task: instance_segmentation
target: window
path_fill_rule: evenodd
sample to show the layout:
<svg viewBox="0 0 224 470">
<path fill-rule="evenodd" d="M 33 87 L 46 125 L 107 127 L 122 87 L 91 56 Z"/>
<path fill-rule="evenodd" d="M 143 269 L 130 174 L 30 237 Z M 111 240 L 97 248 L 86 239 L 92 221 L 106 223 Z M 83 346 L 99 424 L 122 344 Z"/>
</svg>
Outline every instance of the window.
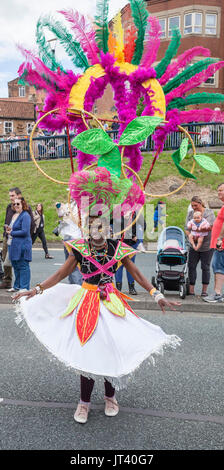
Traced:
<svg viewBox="0 0 224 470">
<path fill-rule="evenodd" d="M 201 34 L 202 32 L 202 13 L 189 13 L 184 16 L 184 35 L 193 33 L 196 34 Z"/>
<path fill-rule="evenodd" d="M 212 35 L 216 35 L 217 31 L 216 32 L 217 26 L 217 15 L 215 14 L 206 14 L 205 34 Z"/>
<path fill-rule="evenodd" d="M 19 97 L 25 97 L 25 86 L 19 86 Z"/>
<path fill-rule="evenodd" d="M 159 21 L 161 29 L 161 39 L 166 37 L 166 19 L 161 19 L 163 18 L 159 19 Z"/>
<path fill-rule="evenodd" d="M 33 124 L 31 123 L 27 123 L 27 134 L 30 134 L 32 130 L 33 126 Z"/>
<path fill-rule="evenodd" d="M 5 121 L 4 124 L 4 134 L 11 134 L 13 131 L 13 122 L 11 121 Z"/>
<path fill-rule="evenodd" d="M 168 34 L 170 38 L 172 35 L 172 30 L 176 28 L 180 28 L 180 17 L 178 16 L 173 16 L 175 17 L 170 17 L 168 20 L 169 25 L 168 30 L 169 28 Z"/>
<path fill-rule="evenodd" d="M 207 79 L 204 83 L 204 84 L 211 85 L 215 85 L 215 75 L 213 75 Z"/>
</svg>

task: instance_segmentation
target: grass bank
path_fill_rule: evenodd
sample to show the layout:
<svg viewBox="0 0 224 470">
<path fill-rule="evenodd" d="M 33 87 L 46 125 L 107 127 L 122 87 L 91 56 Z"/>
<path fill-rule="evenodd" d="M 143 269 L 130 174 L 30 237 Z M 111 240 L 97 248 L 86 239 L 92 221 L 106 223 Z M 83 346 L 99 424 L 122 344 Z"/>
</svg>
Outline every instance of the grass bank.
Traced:
<svg viewBox="0 0 224 470">
<path fill-rule="evenodd" d="M 2 236 L 5 213 L 5 209 L 8 203 L 8 192 L 9 188 L 16 186 L 20 187 L 24 196 L 34 210 L 38 202 L 43 203 L 46 222 L 45 232 L 48 240 L 53 241 L 58 239 L 51 233 L 57 224 L 57 215 L 55 209 L 55 201 L 67 202 L 68 192 L 66 186 L 53 183 L 42 175 L 34 165 L 33 162 L 20 162 L 18 163 L 5 163 L 0 165 L 0 196 L 1 200 L 0 215 L 0 230 Z M 180 193 L 178 200 L 172 201 L 168 198 L 162 198 L 167 205 L 167 225 L 177 225 L 183 228 L 187 208 L 189 204 L 189 199 L 183 198 Z M 194 173 L 197 178 L 198 184 L 207 188 L 216 189 L 218 183 L 223 181 L 224 169 L 224 160 L 222 155 L 209 154 L 216 162 L 221 170 L 219 175 L 206 172 L 202 168 L 197 165 Z M 171 159 L 170 154 L 164 152 L 160 157 L 153 170 L 150 182 L 156 182 L 171 175 L 180 176 Z M 70 161 L 67 159 L 65 160 L 44 161 L 40 162 L 41 168 L 52 177 L 64 181 L 68 181 L 70 174 Z M 140 176 L 144 181 L 152 160 L 152 154 L 145 153 Z M 190 171 L 193 160 L 186 156 L 183 166 Z M 155 198 L 154 204 L 158 201 Z"/>
</svg>

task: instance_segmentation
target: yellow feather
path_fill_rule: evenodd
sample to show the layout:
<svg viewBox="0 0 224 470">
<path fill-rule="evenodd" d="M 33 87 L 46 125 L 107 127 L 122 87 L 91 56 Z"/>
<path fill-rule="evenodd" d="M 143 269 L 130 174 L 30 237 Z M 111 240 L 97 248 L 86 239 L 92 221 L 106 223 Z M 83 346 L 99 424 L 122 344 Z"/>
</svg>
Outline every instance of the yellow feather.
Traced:
<svg viewBox="0 0 224 470">
<path fill-rule="evenodd" d="M 115 51 L 115 57 L 117 58 L 118 62 L 123 62 L 125 61 L 124 52 L 124 33 L 122 25 L 121 14 L 121 12 L 119 12 L 115 17 L 113 23 L 113 33 L 116 39 L 117 43 Z"/>
</svg>

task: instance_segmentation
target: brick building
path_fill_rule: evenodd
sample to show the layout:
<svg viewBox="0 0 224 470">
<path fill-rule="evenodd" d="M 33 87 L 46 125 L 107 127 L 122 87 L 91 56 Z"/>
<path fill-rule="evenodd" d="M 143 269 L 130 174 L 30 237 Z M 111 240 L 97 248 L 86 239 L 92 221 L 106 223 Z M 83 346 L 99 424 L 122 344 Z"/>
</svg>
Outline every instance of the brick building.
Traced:
<svg viewBox="0 0 224 470">
<path fill-rule="evenodd" d="M 36 119 L 36 113 L 35 109 L 36 105 L 41 106 L 43 105 L 45 93 L 41 92 L 36 93 L 34 86 L 22 85 L 19 84 L 19 77 L 7 83 L 8 85 L 8 98 L 0 98 L 0 136 L 7 136 L 15 132 L 17 136 L 25 136 L 29 134 Z"/>
<path fill-rule="evenodd" d="M 160 61 L 168 47 L 173 27 L 179 27 L 182 37 L 181 44 L 178 50 L 178 56 L 186 50 L 199 45 L 206 48 L 210 49 L 212 58 L 224 59 L 224 0 L 149 0 L 145 3 L 150 15 L 155 16 L 159 19 L 162 32 L 160 47 L 158 53 L 157 60 Z M 192 93 L 201 91 L 206 92 L 224 93 L 224 68 L 217 72 L 199 87 L 192 90 Z M 131 13 L 130 4 L 127 4 L 122 10 L 122 22 L 125 29 L 130 24 L 131 18 Z M 192 63 L 197 61 L 201 57 L 197 57 Z M 209 107 L 214 107 L 218 105 L 209 105 Z M 222 110 L 224 109 L 222 104 Z"/>
</svg>

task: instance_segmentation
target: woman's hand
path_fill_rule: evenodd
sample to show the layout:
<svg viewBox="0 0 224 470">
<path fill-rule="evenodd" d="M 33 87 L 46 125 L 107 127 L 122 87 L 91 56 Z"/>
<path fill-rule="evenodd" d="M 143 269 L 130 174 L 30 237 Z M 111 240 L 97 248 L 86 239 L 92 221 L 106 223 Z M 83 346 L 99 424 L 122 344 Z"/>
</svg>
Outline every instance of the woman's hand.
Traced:
<svg viewBox="0 0 224 470">
<path fill-rule="evenodd" d="M 7 234 L 11 234 L 10 233 L 12 229 L 10 226 L 6 225 L 5 224 L 5 229 Z"/>
<path fill-rule="evenodd" d="M 159 305 L 162 312 L 165 313 L 165 307 L 167 307 L 174 311 L 176 311 L 176 307 L 175 309 L 174 306 L 180 306 L 181 304 L 181 302 L 168 301 L 165 297 L 163 298 L 158 301 L 158 305 Z"/>
<path fill-rule="evenodd" d="M 28 300 L 37 294 L 37 292 L 35 288 L 34 288 L 30 290 L 25 292 L 18 293 L 13 296 L 12 297 L 12 301 L 14 302 L 20 299 L 21 297 L 26 296 L 26 300 Z"/>
</svg>

